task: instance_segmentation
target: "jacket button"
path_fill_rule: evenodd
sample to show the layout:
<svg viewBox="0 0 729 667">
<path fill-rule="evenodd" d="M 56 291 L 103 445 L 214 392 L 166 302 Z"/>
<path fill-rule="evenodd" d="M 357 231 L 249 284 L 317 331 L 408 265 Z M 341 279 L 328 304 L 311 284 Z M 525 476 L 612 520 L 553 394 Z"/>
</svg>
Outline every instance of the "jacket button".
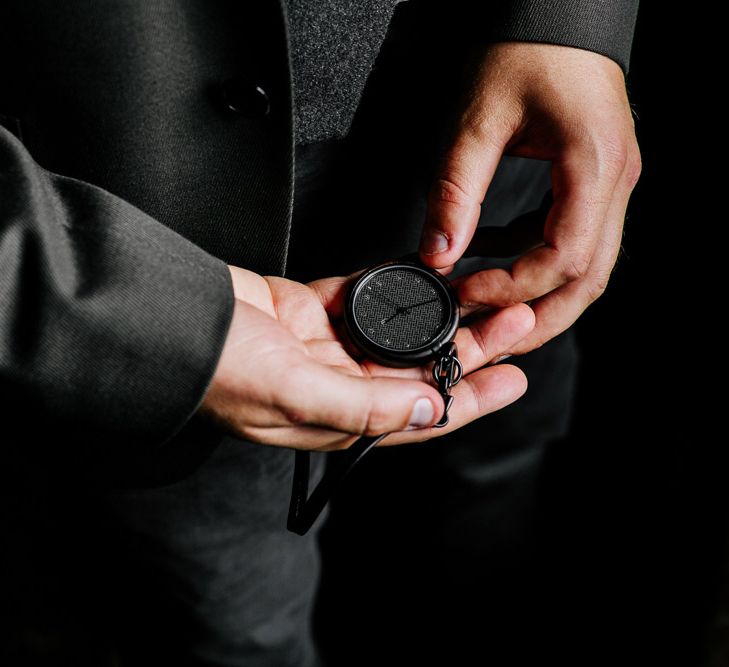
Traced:
<svg viewBox="0 0 729 667">
<path fill-rule="evenodd" d="M 252 118 L 266 116 L 270 111 L 270 101 L 268 95 L 261 87 L 250 81 L 240 78 L 233 78 L 223 83 L 221 92 L 224 106 L 228 111 Z"/>
</svg>

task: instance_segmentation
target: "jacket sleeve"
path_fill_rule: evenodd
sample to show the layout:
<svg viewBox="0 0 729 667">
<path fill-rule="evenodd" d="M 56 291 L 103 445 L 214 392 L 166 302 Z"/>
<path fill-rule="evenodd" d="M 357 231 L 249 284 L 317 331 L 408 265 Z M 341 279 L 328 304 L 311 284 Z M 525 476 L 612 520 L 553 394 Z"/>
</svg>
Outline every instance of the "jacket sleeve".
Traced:
<svg viewBox="0 0 729 667">
<path fill-rule="evenodd" d="M 486 36 L 493 41 L 523 41 L 551 43 L 581 48 L 602 54 L 616 61 L 627 74 L 639 0 L 512 0 L 487 2 L 489 15 L 485 24 Z"/>
<path fill-rule="evenodd" d="M 627 74 L 639 0 L 448 0 L 410 0 L 426 22 L 421 28 L 440 41 L 451 39 L 457 44 L 474 44 L 504 41 L 516 41 L 550 43 L 574 47 L 596 52 L 615 60 Z"/>
<path fill-rule="evenodd" d="M 28 439 L 40 431 L 63 434 L 62 442 L 80 446 L 136 454 L 166 442 L 185 425 L 198 408 L 214 372 L 228 330 L 234 301 L 230 276 L 225 264 L 126 202 L 90 184 L 48 172 L 36 164 L 20 142 L 0 126 L 0 395 L 5 429 Z"/>
</svg>

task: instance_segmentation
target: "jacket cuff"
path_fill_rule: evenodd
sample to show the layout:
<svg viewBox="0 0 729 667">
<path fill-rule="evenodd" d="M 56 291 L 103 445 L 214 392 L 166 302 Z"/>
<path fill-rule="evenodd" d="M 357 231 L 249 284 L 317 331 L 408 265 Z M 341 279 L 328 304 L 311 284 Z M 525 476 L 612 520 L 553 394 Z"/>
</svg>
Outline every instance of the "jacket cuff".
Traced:
<svg viewBox="0 0 729 667">
<path fill-rule="evenodd" d="M 227 264 L 125 202 L 95 187 L 51 174 L 59 199 L 73 200 L 70 228 L 77 230 L 76 241 L 88 255 L 95 245 L 97 260 L 105 269 L 88 278 L 98 295 L 96 302 L 77 306 L 84 325 L 76 333 L 87 347 L 75 363 L 65 363 L 67 373 L 76 380 L 65 414 L 88 413 L 83 422 L 91 433 L 105 434 L 110 456 L 148 455 L 166 443 L 172 443 L 197 412 L 217 367 L 233 314 L 234 298 L 232 279 Z M 106 219 L 107 227 L 81 231 L 88 220 Z M 77 404 L 84 395 L 88 401 L 85 411 Z M 96 359 L 96 375 L 90 375 L 89 366 Z"/>
<path fill-rule="evenodd" d="M 617 62 L 627 75 L 638 7 L 638 0 L 605 0 L 598 2 L 587 0 L 512 0 L 504 3 L 495 3 L 486 22 L 486 36 L 492 41 L 517 41 L 551 43 L 585 49 L 607 56 Z"/>
<path fill-rule="evenodd" d="M 185 362 L 181 360 L 165 369 L 160 368 L 159 400 L 164 401 L 172 391 L 180 402 L 170 401 L 172 408 L 168 413 L 167 423 L 160 426 L 160 445 L 168 445 L 170 441 L 180 437 L 200 408 L 218 365 L 230 326 L 235 301 L 231 276 L 227 265 L 218 259 L 204 253 L 198 259 L 206 277 L 205 288 L 189 294 L 190 299 L 186 304 L 185 312 L 180 316 L 179 333 L 187 332 L 187 346 L 181 339 L 180 357 L 190 355 Z"/>
</svg>

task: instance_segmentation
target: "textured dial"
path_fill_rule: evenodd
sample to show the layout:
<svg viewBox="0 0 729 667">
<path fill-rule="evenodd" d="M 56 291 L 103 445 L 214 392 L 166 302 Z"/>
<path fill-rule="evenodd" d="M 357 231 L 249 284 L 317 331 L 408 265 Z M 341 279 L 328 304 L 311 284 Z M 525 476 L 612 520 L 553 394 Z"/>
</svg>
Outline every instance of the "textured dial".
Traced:
<svg viewBox="0 0 729 667">
<path fill-rule="evenodd" d="M 451 301 L 449 295 L 437 279 L 423 271 L 400 266 L 384 269 L 372 275 L 359 286 L 353 300 L 353 313 L 355 321 L 362 334 L 377 345 L 393 350 L 406 351 L 428 346 L 441 334 L 450 321 Z"/>
</svg>

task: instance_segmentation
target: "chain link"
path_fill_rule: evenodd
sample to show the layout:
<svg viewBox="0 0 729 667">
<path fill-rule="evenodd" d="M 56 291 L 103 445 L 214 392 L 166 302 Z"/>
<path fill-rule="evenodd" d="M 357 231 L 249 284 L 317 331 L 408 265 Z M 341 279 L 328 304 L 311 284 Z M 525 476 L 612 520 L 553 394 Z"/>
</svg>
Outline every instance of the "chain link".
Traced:
<svg viewBox="0 0 729 667">
<path fill-rule="evenodd" d="M 442 348 L 436 361 L 433 367 L 433 376 L 444 403 L 444 412 L 439 422 L 435 424 L 435 427 L 442 427 L 447 425 L 449 421 L 448 413 L 453 401 L 450 391 L 462 378 L 463 374 L 463 367 L 457 355 L 457 346 L 452 342 L 446 345 Z"/>
</svg>

